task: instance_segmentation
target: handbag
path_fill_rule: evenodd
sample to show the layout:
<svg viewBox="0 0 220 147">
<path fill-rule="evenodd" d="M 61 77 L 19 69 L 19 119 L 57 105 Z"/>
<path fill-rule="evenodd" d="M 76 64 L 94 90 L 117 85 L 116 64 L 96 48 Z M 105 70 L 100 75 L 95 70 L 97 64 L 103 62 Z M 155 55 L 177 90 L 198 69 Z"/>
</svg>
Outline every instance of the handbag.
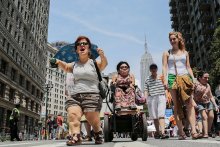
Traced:
<svg viewBox="0 0 220 147">
<path fill-rule="evenodd" d="M 109 90 L 108 85 L 106 80 L 101 77 L 101 73 L 100 73 L 99 69 L 95 60 L 93 60 L 95 66 L 99 81 L 99 85 L 98 86 L 100 93 L 101 98 L 104 99 L 108 96 Z"/>
</svg>

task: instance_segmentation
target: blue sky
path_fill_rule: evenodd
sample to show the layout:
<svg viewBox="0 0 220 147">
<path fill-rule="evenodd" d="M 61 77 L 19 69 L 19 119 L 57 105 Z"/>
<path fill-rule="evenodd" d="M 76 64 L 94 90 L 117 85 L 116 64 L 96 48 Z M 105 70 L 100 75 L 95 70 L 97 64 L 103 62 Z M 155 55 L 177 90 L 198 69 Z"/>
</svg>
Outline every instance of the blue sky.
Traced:
<svg viewBox="0 0 220 147">
<path fill-rule="evenodd" d="M 49 26 L 48 37 L 48 42 L 65 41 L 72 43 L 80 35 L 84 35 L 89 37 L 92 43 L 96 44 L 105 51 L 109 63 L 104 72 L 106 74 L 116 71 L 116 66 L 119 61 L 127 61 L 131 67 L 131 71 L 137 79 L 140 79 L 140 63 L 141 57 L 144 53 L 145 34 L 148 46 L 148 50 L 151 54 L 155 63 L 159 65 L 159 73 L 161 73 L 162 55 L 163 51 L 168 50 L 170 46 L 168 38 L 168 34 L 171 30 L 171 26 L 169 10 L 169 0 L 51 0 L 50 3 Z"/>
</svg>

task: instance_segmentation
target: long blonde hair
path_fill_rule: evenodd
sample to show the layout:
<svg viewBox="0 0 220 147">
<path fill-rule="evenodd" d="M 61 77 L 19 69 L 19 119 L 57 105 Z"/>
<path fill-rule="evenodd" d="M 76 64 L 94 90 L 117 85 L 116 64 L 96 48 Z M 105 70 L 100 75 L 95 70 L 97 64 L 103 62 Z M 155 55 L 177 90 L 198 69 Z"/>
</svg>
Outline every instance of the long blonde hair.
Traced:
<svg viewBox="0 0 220 147">
<path fill-rule="evenodd" d="M 183 37 L 182 34 L 183 33 L 177 32 L 170 32 L 169 35 L 169 39 L 171 35 L 175 35 L 176 39 L 177 37 L 179 41 L 179 45 L 178 46 L 180 50 L 185 51 L 186 50 L 185 46 L 185 42 Z"/>
</svg>

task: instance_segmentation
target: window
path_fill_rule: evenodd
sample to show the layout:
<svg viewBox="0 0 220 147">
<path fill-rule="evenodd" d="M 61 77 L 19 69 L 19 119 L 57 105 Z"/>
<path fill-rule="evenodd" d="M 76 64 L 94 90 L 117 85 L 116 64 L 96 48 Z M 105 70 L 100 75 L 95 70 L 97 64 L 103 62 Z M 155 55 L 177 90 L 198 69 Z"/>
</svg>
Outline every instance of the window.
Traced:
<svg viewBox="0 0 220 147">
<path fill-rule="evenodd" d="M 32 93 L 31 91 L 32 95 L 35 95 L 35 87 L 36 86 L 32 85 Z"/>
<path fill-rule="evenodd" d="M 26 90 L 29 91 L 30 87 L 30 83 L 27 79 L 26 84 Z"/>
<path fill-rule="evenodd" d="M 24 80 L 24 76 L 20 75 L 19 78 L 19 85 L 22 86 L 23 86 Z"/>
<path fill-rule="evenodd" d="M 5 60 L 1 60 L 0 72 L 3 72 L 1 73 L 6 74 L 7 70 L 7 64 L 8 64 Z"/>
<path fill-rule="evenodd" d="M 3 98 L 5 94 L 5 90 L 6 86 L 4 83 L 0 82 L 0 97 L 2 97 Z"/>
<path fill-rule="evenodd" d="M 2 21 L 2 11 L 0 11 L 0 21 Z"/>
<path fill-rule="evenodd" d="M 11 88 L 10 87 L 9 94 L 9 101 L 13 102 L 14 101 L 15 93 L 15 89 Z"/>
<path fill-rule="evenodd" d="M 31 101 L 31 111 L 35 110 L 34 109 L 34 101 Z"/>
<path fill-rule="evenodd" d="M 11 70 L 11 78 L 14 82 L 16 78 L 16 75 L 17 71 L 13 68 Z"/>
</svg>

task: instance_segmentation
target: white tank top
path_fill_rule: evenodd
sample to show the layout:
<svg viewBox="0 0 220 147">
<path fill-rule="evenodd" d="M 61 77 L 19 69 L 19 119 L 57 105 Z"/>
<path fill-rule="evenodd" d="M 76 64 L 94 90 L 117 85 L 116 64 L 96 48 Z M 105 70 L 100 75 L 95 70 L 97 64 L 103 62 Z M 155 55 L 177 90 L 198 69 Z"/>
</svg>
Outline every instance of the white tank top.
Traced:
<svg viewBox="0 0 220 147">
<path fill-rule="evenodd" d="M 183 75 L 188 74 L 188 72 L 186 66 L 186 53 L 183 54 L 178 56 L 176 55 L 170 54 L 168 58 L 168 74 L 172 74 L 176 75 L 174 63 L 174 57 L 175 55 L 175 59 L 177 71 L 178 76 L 179 75 Z"/>
</svg>

